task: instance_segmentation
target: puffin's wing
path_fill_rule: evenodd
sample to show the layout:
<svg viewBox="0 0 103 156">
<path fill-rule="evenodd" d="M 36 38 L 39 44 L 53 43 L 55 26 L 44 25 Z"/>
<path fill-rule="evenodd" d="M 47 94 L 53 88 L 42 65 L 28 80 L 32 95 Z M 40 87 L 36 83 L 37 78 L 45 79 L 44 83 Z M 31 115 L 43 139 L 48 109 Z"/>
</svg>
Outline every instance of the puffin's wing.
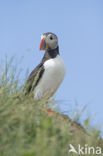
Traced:
<svg viewBox="0 0 103 156">
<path fill-rule="evenodd" d="M 25 95 L 29 93 L 34 90 L 35 86 L 36 87 L 40 80 L 44 72 L 44 67 L 42 63 L 40 63 L 31 73 L 28 79 L 24 88 Z"/>
</svg>

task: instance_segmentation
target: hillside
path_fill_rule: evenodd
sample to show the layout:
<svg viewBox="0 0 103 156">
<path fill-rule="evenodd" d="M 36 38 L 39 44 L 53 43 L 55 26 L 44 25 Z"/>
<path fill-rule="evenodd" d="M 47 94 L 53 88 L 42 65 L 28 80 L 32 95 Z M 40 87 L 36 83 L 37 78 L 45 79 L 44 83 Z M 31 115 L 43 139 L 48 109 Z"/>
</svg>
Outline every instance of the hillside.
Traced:
<svg viewBox="0 0 103 156">
<path fill-rule="evenodd" d="M 6 70 L 0 74 L 1 75 L 0 84 L 0 156 L 69 156 L 67 155 L 71 156 L 78 155 L 73 153 L 69 153 L 70 144 L 74 146 L 77 150 L 78 148 L 78 144 L 79 144 L 84 147 L 85 147 L 85 152 L 89 153 L 86 151 L 87 147 L 92 147 L 92 145 L 95 149 L 93 156 L 94 154 L 95 156 L 97 151 L 97 147 L 101 147 L 103 153 L 103 140 L 99 138 L 99 134 L 97 130 L 93 129 L 91 131 L 87 132 L 88 126 L 87 121 L 85 121 L 86 128 L 84 129 L 81 125 L 76 122 L 72 120 L 67 116 L 60 113 L 52 112 L 47 113 L 47 104 L 44 99 L 42 101 L 38 102 L 34 102 L 33 98 L 30 96 L 23 96 L 22 91 L 22 87 L 17 87 L 19 86 L 19 82 L 15 77 L 13 73 L 12 74 L 8 74 L 8 70 Z M 93 155 L 91 154 L 84 154 L 87 155 Z M 103 154 L 99 154 L 99 155 L 103 155 Z"/>
</svg>

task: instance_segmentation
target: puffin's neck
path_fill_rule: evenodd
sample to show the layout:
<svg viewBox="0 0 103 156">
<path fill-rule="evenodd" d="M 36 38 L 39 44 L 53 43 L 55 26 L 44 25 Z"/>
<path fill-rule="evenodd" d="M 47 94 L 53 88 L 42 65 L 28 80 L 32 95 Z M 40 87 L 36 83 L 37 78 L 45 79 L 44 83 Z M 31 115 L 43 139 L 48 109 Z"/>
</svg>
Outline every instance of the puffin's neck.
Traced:
<svg viewBox="0 0 103 156">
<path fill-rule="evenodd" d="M 59 47 L 58 47 L 54 49 L 47 49 L 45 52 L 44 56 L 42 60 L 44 63 L 47 59 L 48 60 L 52 58 L 55 58 L 58 54 L 59 56 Z"/>
</svg>

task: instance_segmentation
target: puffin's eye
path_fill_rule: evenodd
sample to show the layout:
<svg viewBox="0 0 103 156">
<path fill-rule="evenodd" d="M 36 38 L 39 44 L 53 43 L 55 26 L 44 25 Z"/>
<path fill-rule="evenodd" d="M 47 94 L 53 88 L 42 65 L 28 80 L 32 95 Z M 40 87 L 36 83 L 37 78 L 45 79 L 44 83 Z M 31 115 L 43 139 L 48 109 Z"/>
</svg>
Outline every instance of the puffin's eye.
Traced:
<svg viewBox="0 0 103 156">
<path fill-rule="evenodd" d="M 54 37 L 50 36 L 50 40 L 53 40 L 53 38 Z"/>
</svg>

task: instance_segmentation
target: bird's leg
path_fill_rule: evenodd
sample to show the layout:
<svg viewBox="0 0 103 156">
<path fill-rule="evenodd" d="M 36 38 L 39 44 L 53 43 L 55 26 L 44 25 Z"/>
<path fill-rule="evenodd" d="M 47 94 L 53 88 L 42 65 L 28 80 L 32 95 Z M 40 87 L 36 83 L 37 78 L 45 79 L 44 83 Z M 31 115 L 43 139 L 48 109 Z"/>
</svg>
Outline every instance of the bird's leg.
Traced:
<svg viewBox="0 0 103 156">
<path fill-rule="evenodd" d="M 46 113 L 49 115 L 51 115 L 55 114 L 55 112 L 49 109 L 47 111 L 46 109 Z"/>
</svg>

